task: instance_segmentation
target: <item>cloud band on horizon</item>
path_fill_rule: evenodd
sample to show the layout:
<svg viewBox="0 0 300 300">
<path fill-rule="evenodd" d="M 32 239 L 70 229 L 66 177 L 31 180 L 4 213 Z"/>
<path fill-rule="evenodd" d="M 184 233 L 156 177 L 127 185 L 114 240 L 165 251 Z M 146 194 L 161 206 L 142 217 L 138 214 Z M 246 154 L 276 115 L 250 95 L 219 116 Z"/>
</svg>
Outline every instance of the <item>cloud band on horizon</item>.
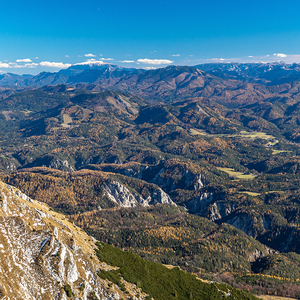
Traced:
<svg viewBox="0 0 300 300">
<path fill-rule="evenodd" d="M 143 59 L 139 59 L 138 58 L 137 63 L 150 64 L 156 65 L 167 64 L 171 64 L 175 61 L 173 61 L 165 59 L 149 59 L 145 58 Z"/>
</svg>

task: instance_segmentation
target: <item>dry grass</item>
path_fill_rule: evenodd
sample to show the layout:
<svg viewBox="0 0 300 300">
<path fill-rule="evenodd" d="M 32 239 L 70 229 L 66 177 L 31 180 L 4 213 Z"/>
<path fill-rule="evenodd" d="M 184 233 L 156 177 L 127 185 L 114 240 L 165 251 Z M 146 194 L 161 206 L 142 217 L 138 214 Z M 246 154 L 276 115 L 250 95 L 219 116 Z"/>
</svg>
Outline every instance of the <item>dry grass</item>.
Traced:
<svg viewBox="0 0 300 300">
<path fill-rule="evenodd" d="M 73 119 L 72 121 L 72 117 L 71 117 L 67 114 L 63 114 L 64 125 L 65 123 L 66 125 L 70 123 L 72 123 Z"/>
<path fill-rule="evenodd" d="M 165 264 L 163 264 L 166 268 L 171 269 L 172 269 L 178 266 L 169 265 Z"/>
<path fill-rule="evenodd" d="M 253 174 L 246 174 L 242 172 L 236 171 L 232 168 L 224 168 L 218 167 L 218 169 L 222 171 L 227 173 L 229 176 L 234 177 L 238 179 L 247 180 L 251 180 L 255 178 L 257 176 Z"/>
<path fill-rule="evenodd" d="M 266 295 L 262 296 L 256 296 L 260 299 L 267 300 L 295 300 L 297 299 L 284 297 L 275 296 L 271 296 Z"/>
<path fill-rule="evenodd" d="M 199 129 L 197 129 L 191 128 L 190 130 L 190 134 L 193 135 L 206 135 L 208 134 L 203 131 Z"/>
<path fill-rule="evenodd" d="M 27 109 L 22 111 L 20 111 L 24 113 L 24 115 L 28 116 L 29 114 L 33 112 L 34 111 L 31 111 Z"/>
<path fill-rule="evenodd" d="M 276 154 L 288 152 L 292 152 L 293 151 L 283 150 L 272 150 L 272 154 Z"/>
<path fill-rule="evenodd" d="M 241 131 L 239 136 L 241 136 L 247 138 L 253 138 L 253 139 L 257 138 L 269 140 L 275 140 L 275 137 L 271 135 L 269 135 L 264 132 L 253 132 Z"/>
<path fill-rule="evenodd" d="M 240 193 L 247 194 L 254 197 L 261 195 L 260 193 L 255 192 L 243 191 L 239 191 L 241 192 L 237 192 Z"/>
</svg>

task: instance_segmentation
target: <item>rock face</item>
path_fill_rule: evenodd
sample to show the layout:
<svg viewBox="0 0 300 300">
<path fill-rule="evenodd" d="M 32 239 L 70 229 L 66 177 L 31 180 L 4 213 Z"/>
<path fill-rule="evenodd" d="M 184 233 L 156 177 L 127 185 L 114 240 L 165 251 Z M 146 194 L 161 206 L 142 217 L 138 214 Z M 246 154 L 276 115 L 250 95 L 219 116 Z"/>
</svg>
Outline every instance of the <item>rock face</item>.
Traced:
<svg viewBox="0 0 300 300">
<path fill-rule="evenodd" d="M 136 164 L 135 166 L 128 167 L 120 165 L 118 166 L 112 164 L 110 165 L 97 166 L 97 170 L 100 170 L 104 172 L 108 172 L 121 174 L 129 177 L 133 177 L 147 182 L 152 183 L 158 186 L 168 193 L 174 190 L 179 189 L 195 190 L 196 191 L 200 190 L 207 185 L 207 181 L 205 175 L 197 173 L 189 169 L 187 165 L 178 163 L 179 162 L 173 162 L 169 164 L 163 160 L 159 160 L 151 166 L 146 165 L 140 165 Z"/>
<path fill-rule="evenodd" d="M 228 203 L 220 202 L 216 202 L 212 204 L 209 209 L 209 219 L 212 221 L 216 221 L 228 216 L 237 209 L 237 205 Z"/>
<path fill-rule="evenodd" d="M 175 173 L 172 168 L 167 169 L 164 165 L 164 160 L 155 166 L 143 168 L 141 168 L 140 172 L 133 176 L 148 182 L 153 183 L 159 186 L 164 190 L 168 192 L 180 188 L 191 190 L 195 190 L 196 191 L 201 189 L 206 186 L 206 177 L 202 174 L 196 174 L 186 169 L 182 165 L 182 170 L 180 170 Z M 173 176 L 168 175 L 168 173 L 173 171 L 174 172 Z"/>
<path fill-rule="evenodd" d="M 139 195 L 135 193 L 130 192 L 128 188 L 116 181 L 106 182 L 105 186 L 105 190 L 107 195 L 111 200 L 117 204 L 122 207 L 134 207 L 138 205 L 146 206 L 158 204 L 167 204 L 176 205 L 171 199 L 168 194 L 165 193 L 162 189 L 158 188 L 152 191 L 151 196 L 149 196 L 145 199 Z"/>
<path fill-rule="evenodd" d="M 118 182 L 114 181 L 112 183 L 108 182 L 105 185 L 105 189 L 108 196 L 112 201 L 116 203 L 122 207 L 134 207 L 140 204 L 144 206 L 148 206 L 148 202 L 143 199 L 143 198 L 136 194 L 131 193 L 127 188 Z"/>
<path fill-rule="evenodd" d="M 51 155 L 46 155 L 43 157 L 39 157 L 33 161 L 25 165 L 26 168 L 37 167 L 46 167 L 51 169 L 55 169 L 63 171 L 73 172 L 75 170 L 73 164 L 69 161 L 66 159 L 58 157 Z"/>
<path fill-rule="evenodd" d="M 245 214 L 240 214 L 236 216 L 234 216 L 226 222 L 237 228 L 243 231 L 248 235 L 254 237 L 256 237 L 254 233 L 254 225 L 256 222 L 257 221 L 255 217 L 253 218 L 252 218 Z"/>
<path fill-rule="evenodd" d="M 213 202 L 213 193 L 204 193 L 199 196 L 201 197 L 197 197 L 193 199 L 188 203 L 188 207 L 187 207 L 189 211 L 190 212 L 194 214 L 202 215 L 204 210 L 207 206 Z"/>
<path fill-rule="evenodd" d="M 220 220 L 227 217 L 231 214 L 237 209 L 237 205 L 233 203 L 234 204 L 222 202 L 222 200 L 216 200 L 213 193 L 204 192 L 198 197 L 196 197 L 190 201 L 188 203 L 187 207 L 190 213 L 206 217 L 211 221 L 215 221 Z M 234 224 L 230 223 L 231 224 L 239 229 L 244 230 L 243 228 L 238 227 Z M 228 223 L 230 222 L 225 221 Z"/>
<path fill-rule="evenodd" d="M 23 194 L 18 190 L 1 182 L 0 184 L 0 299 L 20 299 L 58 300 L 67 298 L 65 289 L 70 288 L 73 294 L 73 299 L 114 299 L 127 298 L 117 286 L 109 288 L 107 282 L 98 277 L 97 270 L 111 267 L 100 262 L 94 254 L 95 240 L 87 235 L 61 215 L 50 210 L 48 206 L 33 200 Z"/>
<path fill-rule="evenodd" d="M 50 168 L 58 169 L 59 170 L 70 169 L 70 171 L 74 171 L 74 168 L 69 164 L 68 160 L 60 160 L 56 159 L 56 160 L 51 161 L 49 165 L 47 166 Z"/>
</svg>

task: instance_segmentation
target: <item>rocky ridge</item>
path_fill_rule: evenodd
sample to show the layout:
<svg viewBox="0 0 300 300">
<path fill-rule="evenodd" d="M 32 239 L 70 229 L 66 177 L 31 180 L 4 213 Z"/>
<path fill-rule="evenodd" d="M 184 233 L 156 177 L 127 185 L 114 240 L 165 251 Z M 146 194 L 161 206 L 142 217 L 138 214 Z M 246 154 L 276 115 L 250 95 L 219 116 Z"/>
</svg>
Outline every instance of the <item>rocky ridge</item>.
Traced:
<svg viewBox="0 0 300 300">
<path fill-rule="evenodd" d="M 151 196 L 149 196 L 145 199 L 139 195 L 135 193 L 131 193 L 125 186 L 116 181 L 110 182 L 105 182 L 105 190 L 110 200 L 116 203 L 122 207 L 134 207 L 138 205 L 147 206 L 157 204 L 167 204 L 176 205 L 172 200 L 168 194 L 158 187 L 151 194 Z"/>
<path fill-rule="evenodd" d="M 97 274 L 98 269 L 109 270 L 113 268 L 104 263 L 99 262 L 95 255 L 95 239 L 87 235 L 62 215 L 56 213 L 45 204 L 33 200 L 15 188 L 0 182 L 0 264 L 0 299 L 52 299 L 67 300 L 67 295 L 77 299 L 102 299 L 119 299 L 125 296 L 116 284 L 109 288 L 107 281 L 101 279 Z M 140 300 L 146 295 L 135 289 L 134 285 L 130 284 L 130 288 L 126 287 L 134 300 L 136 292 L 140 294 Z"/>
</svg>

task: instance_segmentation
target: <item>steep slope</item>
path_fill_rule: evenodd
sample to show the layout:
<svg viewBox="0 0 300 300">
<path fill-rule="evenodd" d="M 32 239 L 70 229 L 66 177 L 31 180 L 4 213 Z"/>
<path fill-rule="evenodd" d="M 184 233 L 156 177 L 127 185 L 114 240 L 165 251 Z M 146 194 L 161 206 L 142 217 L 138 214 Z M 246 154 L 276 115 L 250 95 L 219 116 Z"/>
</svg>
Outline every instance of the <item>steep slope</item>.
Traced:
<svg viewBox="0 0 300 300">
<path fill-rule="evenodd" d="M 67 217 L 73 221 L 99 240 L 140 255 L 150 260 L 173 265 L 178 265 L 185 270 L 193 272 L 203 277 L 219 275 L 222 282 L 230 279 L 231 283 L 243 289 L 249 288 L 261 293 L 267 292 L 265 288 L 254 281 L 251 285 L 248 281 L 250 275 L 254 278 L 263 278 L 268 286 L 268 293 L 274 293 L 279 289 L 268 276 L 281 277 L 280 284 L 288 281 L 296 292 L 297 277 L 300 272 L 300 256 L 295 253 L 282 253 L 272 250 L 270 246 L 285 251 L 297 251 L 299 231 L 294 225 L 288 226 L 276 213 L 280 206 L 266 206 L 242 193 L 234 192 L 233 185 L 228 189 L 232 190 L 225 195 L 223 191 L 214 193 L 206 193 L 196 177 L 199 191 L 176 189 L 172 195 L 179 194 L 179 200 L 184 203 L 183 198 L 190 192 L 191 200 L 186 203 L 191 212 L 204 215 L 217 222 L 227 222 L 256 237 L 269 246 L 267 247 L 240 231 L 226 224 L 218 225 L 204 218 L 187 214 L 186 209 L 173 205 L 164 205 L 150 206 L 146 203 L 138 203 L 136 199 L 141 199 L 133 188 L 145 194 L 151 185 L 134 178 L 127 178 L 123 175 L 113 174 L 114 182 L 106 184 L 101 181 L 108 181 L 108 177 L 99 177 L 99 172 L 89 172 L 85 171 L 69 174 L 44 168 L 35 170 L 38 174 L 17 172 L 11 181 L 20 186 L 29 193 L 35 195 L 55 208 L 68 213 L 76 213 Z M 159 165 L 155 171 L 164 176 L 172 171 L 175 179 L 178 175 L 177 168 L 184 170 L 184 164 L 165 162 L 165 172 L 159 172 L 164 165 Z M 99 203 L 97 199 L 105 198 L 109 192 L 113 198 L 126 200 L 120 205 L 117 200 L 108 199 L 116 208 L 107 208 L 103 202 Z M 264 266 L 264 261 L 274 256 L 280 267 L 273 268 Z M 297 211 L 291 205 L 289 210 L 281 210 L 291 219 L 297 217 Z M 123 183 L 117 183 L 119 179 L 132 184 L 126 187 Z M 289 234 L 289 244 L 284 243 L 285 234 Z M 240 282 L 248 282 L 250 286 L 243 286 Z M 200 182 L 205 185 L 205 179 L 202 175 Z M 295 295 L 286 290 L 285 295 Z M 285 287 L 281 286 L 280 291 L 284 291 Z M 267 201 L 272 201 L 271 194 Z M 193 181 L 193 174 L 191 174 L 191 184 Z M 180 187 L 181 183 L 174 181 Z M 132 199 L 137 205 L 132 205 Z M 116 284 L 120 280 L 115 278 Z M 113 187 L 114 193 L 110 192 Z"/>
<path fill-rule="evenodd" d="M 26 81 L 31 78 L 35 76 L 31 75 L 20 75 L 9 73 L 5 73 L 7 74 L 1 74 L 0 77 L 0 86 L 24 86 Z"/>
<path fill-rule="evenodd" d="M 169 204 L 176 205 L 167 193 L 157 186 L 138 179 L 132 179 L 125 176 L 109 173 L 105 173 L 97 171 L 83 170 L 70 173 L 44 168 L 35 168 L 26 170 L 32 172 L 16 173 L 14 177 L 9 178 L 5 178 L 11 185 L 16 185 L 20 188 L 27 194 L 36 199 L 47 203 L 56 210 L 66 214 L 74 214 L 88 211 L 101 210 L 102 208 L 123 207 L 133 207 L 146 206 L 160 204 Z M 27 178 L 24 182 L 24 176 Z"/>
<path fill-rule="evenodd" d="M 0 275 L 1 298 L 6 299 L 66 299 L 73 294 L 75 298 L 90 299 L 93 295 L 102 299 L 116 299 L 123 294 L 119 291 L 108 291 L 107 285 L 97 276 L 98 269 L 103 267 L 95 258 L 94 251 L 95 247 L 93 239 L 89 237 L 78 228 L 70 223 L 64 216 L 54 213 L 46 205 L 33 200 L 13 187 L 0 183 L 1 194 L 0 223 L 0 246 L 1 250 L 0 263 L 1 270 Z"/>
<path fill-rule="evenodd" d="M 256 299 L 253 296 L 225 285 L 203 283 L 193 275 L 185 273 L 177 268 L 170 270 L 161 265 L 145 261 L 141 258 L 132 254 L 126 253 L 103 244 L 98 243 L 92 238 L 88 236 L 62 215 L 56 213 L 46 205 L 33 200 L 15 188 L 0 182 L 1 197 L 0 206 L 0 299 L 31 299 L 57 299 L 64 300 L 68 298 L 80 300 L 78 299 L 149 299 L 153 294 L 155 299 L 187 299 L 187 295 L 193 294 L 196 299 L 206 299 L 209 294 L 215 299 L 222 299 L 226 293 L 228 299 Z M 156 293 L 162 286 L 169 287 L 161 295 Z M 144 268 L 151 277 L 149 278 L 140 273 Z M 152 280 L 161 277 L 161 282 Z M 178 282 L 173 288 L 173 279 Z"/>
<path fill-rule="evenodd" d="M 204 218 L 189 214 L 181 208 L 169 205 L 160 205 L 148 207 L 141 207 L 133 209 L 123 208 L 117 210 L 111 209 L 69 216 L 76 224 L 80 224 L 87 232 L 101 241 L 108 243 L 122 249 L 139 254 L 151 260 L 172 265 L 178 265 L 185 270 L 202 275 L 207 274 L 213 275 L 214 273 L 243 274 L 251 273 L 251 263 L 275 251 L 266 247 L 244 233 L 226 224 L 220 226 Z M 85 226 L 89 219 L 89 226 Z"/>
</svg>

